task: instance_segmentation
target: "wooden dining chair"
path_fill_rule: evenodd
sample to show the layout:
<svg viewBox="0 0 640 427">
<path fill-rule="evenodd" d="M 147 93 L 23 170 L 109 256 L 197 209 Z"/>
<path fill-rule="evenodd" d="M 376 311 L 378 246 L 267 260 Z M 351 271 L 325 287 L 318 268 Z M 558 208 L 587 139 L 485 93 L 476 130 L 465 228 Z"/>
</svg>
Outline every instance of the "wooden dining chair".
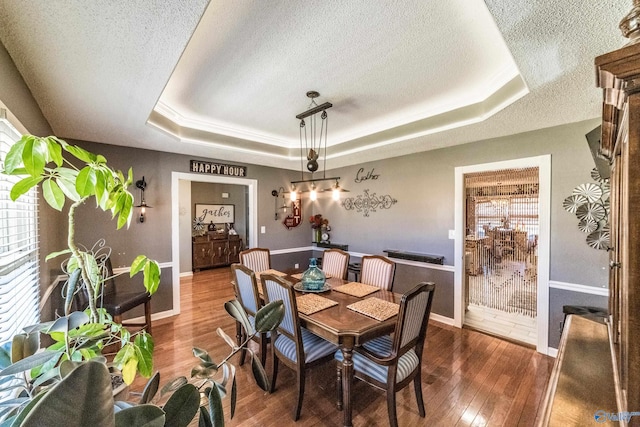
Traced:
<svg viewBox="0 0 640 427">
<path fill-rule="evenodd" d="M 429 316 L 435 288 L 435 284 L 422 282 L 402 296 L 394 334 L 384 336 L 370 340 L 355 348 L 352 360 L 355 377 L 373 386 L 386 392 L 390 427 L 397 427 L 396 404 L 396 393 L 413 381 L 420 416 L 425 418 L 425 411 L 421 386 L 421 363 Z M 342 366 L 343 356 L 341 351 L 336 351 L 335 356 L 338 362 L 337 377 L 338 407 L 342 409 Z"/>
<path fill-rule="evenodd" d="M 256 273 L 259 272 L 271 269 L 270 250 L 265 248 L 254 248 L 246 250 L 239 252 L 239 257 L 240 263 Z"/>
<path fill-rule="evenodd" d="M 261 275 L 261 279 L 267 302 L 280 300 L 284 301 L 285 315 L 272 338 L 271 350 L 272 356 L 272 369 L 271 392 L 275 390 L 279 361 L 296 371 L 298 391 L 294 420 L 298 420 L 300 416 L 305 387 L 305 370 L 321 363 L 330 361 L 338 347 L 305 329 L 300 327 L 295 293 L 293 289 L 293 285 L 282 278 L 271 274 Z"/>
<path fill-rule="evenodd" d="M 255 272 L 240 264 L 232 264 L 231 268 L 234 279 L 233 285 L 236 297 L 245 311 L 251 323 L 255 326 L 255 317 L 257 312 L 262 306 L 262 301 L 259 294 Z M 266 360 L 266 353 L 269 337 L 269 333 L 262 333 L 253 337 L 254 341 L 258 343 L 260 351 L 260 362 L 264 367 Z M 244 330 L 240 322 L 236 322 L 238 347 L 246 340 L 248 332 Z M 242 347 L 240 359 L 240 365 L 244 365 L 246 350 Z"/>
<path fill-rule="evenodd" d="M 349 254 L 346 252 L 336 248 L 332 248 L 324 252 L 322 262 L 322 269 L 324 272 L 332 277 L 336 277 L 345 280 L 347 279 L 349 259 Z"/>
<path fill-rule="evenodd" d="M 360 282 L 369 285 L 379 287 L 386 290 L 392 290 L 395 271 L 395 263 L 384 256 L 374 255 L 363 256 L 361 260 L 361 267 Z"/>
</svg>

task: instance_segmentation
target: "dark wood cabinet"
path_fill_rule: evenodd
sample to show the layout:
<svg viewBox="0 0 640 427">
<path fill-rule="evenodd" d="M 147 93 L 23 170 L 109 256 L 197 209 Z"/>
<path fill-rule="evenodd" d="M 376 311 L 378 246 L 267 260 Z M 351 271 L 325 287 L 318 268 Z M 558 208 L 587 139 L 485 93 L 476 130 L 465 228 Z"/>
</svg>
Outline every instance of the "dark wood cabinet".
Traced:
<svg viewBox="0 0 640 427">
<path fill-rule="evenodd" d="M 229 235 L 226 233 L 211 232 L 201 236 L 194 236 L 192 239 L 192 267 L 193 271 L 198 271 L 201 269 L 225 266 L 239 262 L 239 254 L 243 247 L 243 243 L 239 236 L 235 235 Z"/>
</svg>

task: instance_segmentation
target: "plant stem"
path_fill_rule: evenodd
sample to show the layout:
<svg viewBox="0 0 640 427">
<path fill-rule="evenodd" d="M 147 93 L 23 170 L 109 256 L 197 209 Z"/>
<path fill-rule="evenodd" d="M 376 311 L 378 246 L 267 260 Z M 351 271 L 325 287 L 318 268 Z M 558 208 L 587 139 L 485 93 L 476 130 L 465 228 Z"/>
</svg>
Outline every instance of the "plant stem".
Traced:
<svg viewBox="0 0 640 427">
<path fill-rule="evenodd" d="M 82 254 L 75 241 L 75 212 L 76 208 L 83 204 L 88 197 L 85 197 L 73 203 L 70 207 L 68 217 L 68 246 L 76 260 L 80 269 L 84 285 L 87 291 L 91 322 L 97 323 L 99 320 L 95 299 L 95 290 L 89 276 L 85 262 L 85 259 Z"/>
</svg>

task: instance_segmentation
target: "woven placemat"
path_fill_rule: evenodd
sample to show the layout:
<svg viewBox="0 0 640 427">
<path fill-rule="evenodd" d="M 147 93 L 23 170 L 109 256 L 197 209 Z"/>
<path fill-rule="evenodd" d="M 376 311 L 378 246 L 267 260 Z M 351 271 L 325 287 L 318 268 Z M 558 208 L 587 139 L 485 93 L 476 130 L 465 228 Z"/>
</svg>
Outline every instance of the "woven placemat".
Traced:
<svg viewBox="0 0 640 427">
<path fill-rule="evenodd" d="M 302 274 L 304 273 L 296 273 L 298 274 L 291 275 L 291 277 L 296 279 L 301 280 L 302 278 Z M 325 278 L 328 279 L 332 277 L 330 274 L 325 273 Z"/>
<path fill-rule="evenodd" d="M 334 301 L 324 297 L 314 294 L 307 294 L 300 296 L 296 297 L 296 300 L 298 311 L 306 315 L 309 315 L 333 306 L 338 305 L 338 303 Z"/>
<path fill-rule="evenodd" d="M 261 275 L 266 274 L 271 274 L 276 276 L 283 277 L 287 275 L 287 274 L 274 269 L 269 269 L 267 270 L 266 270 L 256 273 L 256 276 L 259 278 Z"/>
<path fill-rule="evenodd" d="M 399 310 L 399 304 L 394 303 L 374 297 L 371 297 L 364 300 L 348 305 L 347 308 L 380 321 L 386 320 L 398 314 Z"/>
<path fill-rule="evenodd" d="M 357 297 L 363 297 L 372 293 L 376 292 L 380 290 L 380 288 L 373 286 L 357 282 L 351 282 L 331 289 L 340 292 Z"/>
</svg>

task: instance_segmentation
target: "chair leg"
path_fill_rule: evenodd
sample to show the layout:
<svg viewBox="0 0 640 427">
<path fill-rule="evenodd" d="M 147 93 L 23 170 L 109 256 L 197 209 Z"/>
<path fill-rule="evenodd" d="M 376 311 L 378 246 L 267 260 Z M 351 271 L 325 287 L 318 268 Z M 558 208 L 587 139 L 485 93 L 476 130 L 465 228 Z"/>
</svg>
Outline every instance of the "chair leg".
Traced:
<svg viewBox="0 0 640 427">
<path fill-rule="evenodd" d="M 386 390 L 387 396 L 387 400 L 388 412 L 390 427 L 398 427 L 397 421 L 396 408 L 396 391 L 394 387 L 391 387 Z"/>
<path fill-rule="evenodd" d="M 271 383 L 270 392 L 274 392 L 275 390 L 275 386 L 277 377 L 278 369 L 278 359 L 276 356 L 274 351 L 272 351 L 272 376 Z"/>
<path fill-rule="evenodd" d="M 145 315 L 146 331 L 147 333 L 152 334 L 151 310 L 150 304 L 150 300 L 146 302 L 145 301 L 144 308 Z"/>
<path fill-rule="evenodd" d="M 414 379 L 414 388 L 416 396 L 416 400 L 418 405 L 419 411 L 420 416 L 424 418 L 426 415 L 423 399 L 422 391 L 421 386 L 421 376 L 419 372 Z"/>
<path fill-rule="evenodd" d="M 305 369 L 303 365 L 302 367 L 298 367 L 298 386 L 297 405 L 295 414 L 294 421 L 298 421 L 300 417 L 303 400 L 305 388 Z"/>
<path fill-rule="evenodd" d="M 342 410 L 343 408 L 343 401 L 342 396 L 343 392 L 342 385 L 342 369 L 341 362 L 337 362 L 336 388 L 337 392 L 337 398 L 336 405 L 338 410 Z"/>
</svg>

